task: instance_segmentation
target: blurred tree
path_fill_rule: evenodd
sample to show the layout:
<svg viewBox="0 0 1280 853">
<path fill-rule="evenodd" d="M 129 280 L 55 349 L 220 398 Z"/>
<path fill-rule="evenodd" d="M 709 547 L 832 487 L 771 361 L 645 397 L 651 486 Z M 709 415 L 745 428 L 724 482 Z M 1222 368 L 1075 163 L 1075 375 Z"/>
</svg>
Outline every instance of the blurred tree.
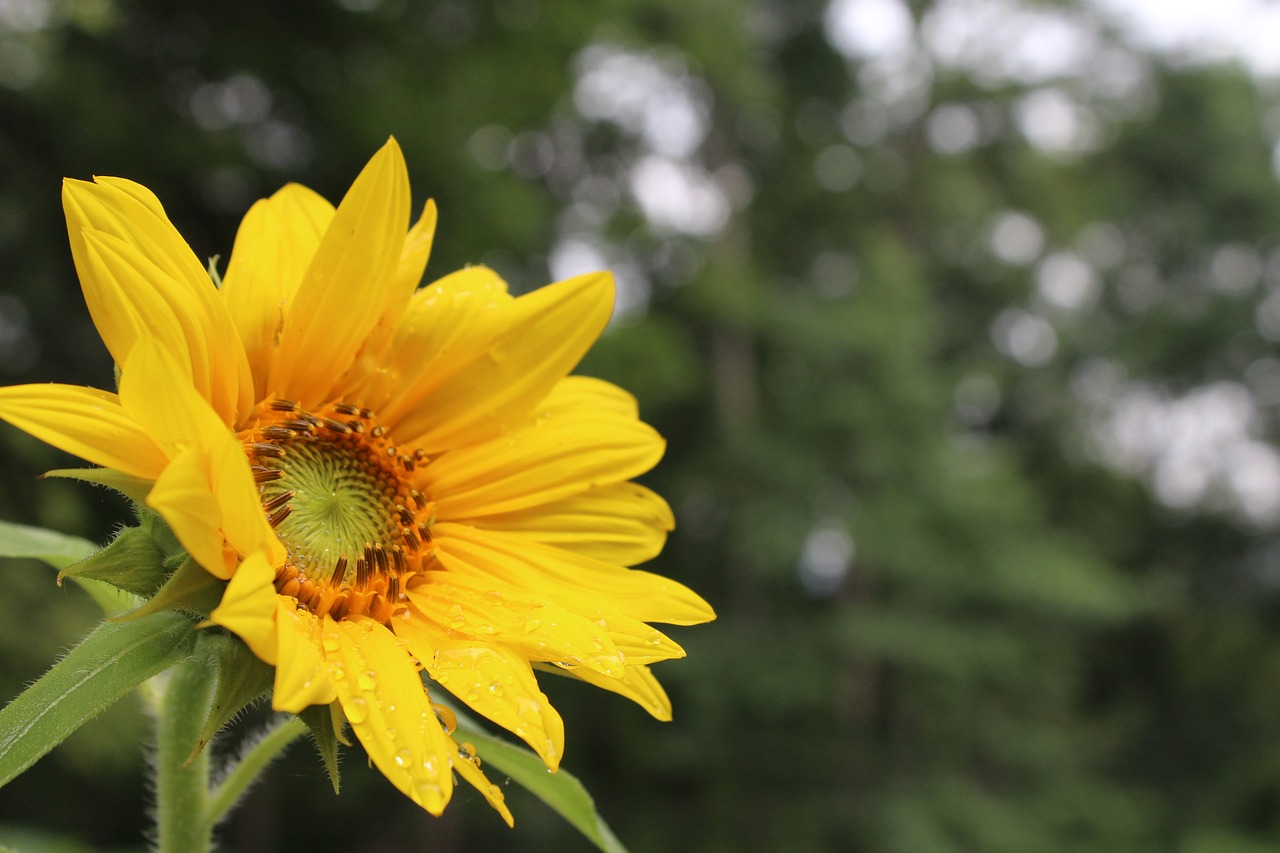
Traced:
<svg viewBox="0 0 1280 853">
<path fill-rule="evenodd" d="M 153 187 L 200 256 L 227 255 L 239 216 L 255 198 L 297 179 L 333 198 L 390 132 L 405 146 L 416 192 L 438 199 L 442 222 L 429 275 L 484 261 L 522 290 L 592 267 L 614 268 L 620 283 L 618 320 L 581 369 L 631 388 L 671 449 L 650 482 L 673 502 L 680 521 L 660 568 L 705 593 L 722 615 L 715 625 L 678 635 L 691 657 L 659 670 L 676 703 L 676 722 L 662 727 L 628 704 L 554 682 L 547 687 L 568 721 L 568 768 L 582 776 L 625 842 L 639 850 L 1144 851 L 1243 853 L 1280 843 L 1280 636 L 1276 621 L 1280 458 L 1269 442 L 1280 400 L 1280 197 L 1276 193 L 1274 95 L 1237 66 L 1165 65 L 1083 4 L 876 0 L 737 3 L 341 0 L 331 4 L 165 3 L 136 0 L 33 0 L 0 7 L 0 377 L 108 384 L 111 367 L 78 297 L 55 197 L 61 175 L 122 174 Z M 435 821 L 401 802 L 358 759 L 347 762 L 342 795 L 334 800 L 313 757 L 297 747 L 228 826 L 230 849 L 580 849 L 586 844 L 533 803 L 515 797 L 517 830 L 508 834 L 473 797 Z M 0 821 L 65 829 L 95 847 L 132 844 L 142 824 L 135 723 L 124 708 L 5 790 Z M 90 624 L 90 610 L 26 565 L 3 565 L 0 684 L 10 696 Z M 32 478 L 65 460 L 13 430 L 0 431 L 0 516 L 102 538 L 125 510 L 97 495 Z"/>
</svg>

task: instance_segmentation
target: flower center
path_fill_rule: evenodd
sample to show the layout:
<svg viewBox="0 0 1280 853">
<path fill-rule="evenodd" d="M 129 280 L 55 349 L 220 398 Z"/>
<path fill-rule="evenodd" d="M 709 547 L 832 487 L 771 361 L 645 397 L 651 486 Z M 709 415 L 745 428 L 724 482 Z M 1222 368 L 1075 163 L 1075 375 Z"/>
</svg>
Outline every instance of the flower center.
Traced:
<svg viewBox="0 0 1280 853">
<path fill-rule="evenodd" d="M 263 509 L 288 553 L 286 563 L 277 569 L 275 588 L 315 614 L 339 617 L 365 615 L 386 623 L 402 604 L 404 584 L 430 557 L 432 505 L 412 484 L 412 475 L 423 454 L 401 453 L 369 411 L 340 401 L 310 413 L 289 400 L 273 400 L 258 409 L 255 426 L 240 434 L 258 487 Z"/>
</svg>

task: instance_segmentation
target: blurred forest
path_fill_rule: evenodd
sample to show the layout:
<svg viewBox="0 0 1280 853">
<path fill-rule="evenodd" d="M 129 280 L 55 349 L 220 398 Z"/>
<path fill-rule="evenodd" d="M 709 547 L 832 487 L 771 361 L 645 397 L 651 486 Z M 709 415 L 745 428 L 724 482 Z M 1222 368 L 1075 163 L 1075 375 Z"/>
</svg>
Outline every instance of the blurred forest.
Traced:
<svg viewBox="0 0 1280 853">
<path fill-rule="evenodd" d="M 718 608 L 717 623 L 673 632 L 690 657 L 657 669 L 675 701 L 675 722 L 660 725 L 630 703 L 579 684 L 547 684 L 569 731 L 565 767 L 583 779 L 617 834 L 633 851 L 741 851 L 1252 853 L 1280 848 L 1280 454 L 1272 442 L 1280 415 L 1280 85 L 1235 62 L 1155 51 L 1091 4 L 996 0 L 730 0 L 193 2 L 182 0 L 0 0 L 0 383 L 59 381 L 110 387 L 113 368 L 81 304 L 58 199 L 62 176 L 124 175 L 153 188 L 199 256 L 228 255 L 239 217 L 255 199 L 297 179 L 335 200 L 390 133 L 405 147 L 417 205 L 434 196 L 442 212 L 429 279 L 473 261 L 493 265 L 519 292 L 592 268 L 613 268 L 621 284 L 616 321 L 580 369 L 628 387 L 669 443 L 668 457 L 647 480 L 676 507 L 679 527 L 653 569 L 692 585 Z M 567 823 L 511 786 L 517 829 L 508 831 L 475 793 L 461 791 L 441 820 L 415 809 L 351 748 L 335 798 L 313 749 L 295 744 L 226 826 L 226 850 L 588 850 Z M 31 850 L 140 850 L 146 810 L 139 705 L 126 699 L 0 792 L 0 842 Z M 0 696 L 13 697 L 98 617 L 87 597 L 38 563 L 0 562 Z M 37 475 L 74 462 L 15 430 L 0 428 L 0 517 L 104 540 L 130 513 L 114 496 Z"/>
</svg>

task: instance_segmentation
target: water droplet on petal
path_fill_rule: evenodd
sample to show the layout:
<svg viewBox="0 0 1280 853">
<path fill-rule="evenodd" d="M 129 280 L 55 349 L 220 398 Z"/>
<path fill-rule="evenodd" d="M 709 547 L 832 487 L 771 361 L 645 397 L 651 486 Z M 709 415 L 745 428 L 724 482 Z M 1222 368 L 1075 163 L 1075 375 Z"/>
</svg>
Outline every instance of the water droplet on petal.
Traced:
<svg viewBox="0 0 1280 853">
<path fill-rule="evenodd" d="M 322 645 L 325 651 L 330 652 L 336 652 L 341 646 L 341 635 L 335 630 L 323 632 L 322 639 Z"/>
<path fill-rule="evenodd" d="M 489 690 L 492 695 L 496 697 L 501 697 L 504 692 L 504 687 L 500 681 L 493 681 L 489 686 Z"/>
<path fill-rule="evenodd" d="M 433 704 L 432 707 L 436 715 L 447 734 L 452 735 L 456 728 L 457 724 L 457 719 L 455 713 L 449 708 L 443 705 Z"/>
<path fill-rule="evenodd" d="M 360 690 L 364 692 L 373 691 L 377 683 L 377 671 L 370 670 L 361 673 L 357 680 L 357 685 Z"/>
<path fill-rule="evenodd" d="M 395 762 L 398 766 L 403 768 L 408 767 L 412 760 L 413 756 L 411 751 L 406 748 L 401 748 L 395 753 L 394 758 Z"/>
<path fill-rule="evenodd" d="M 424 803 L 437 808 L 443 798 L 443 790 L 438 784 L 427 782 L 420 782 L 415 787 L 415 791 L 417 795 Z"/>
<path fill-rule="evenodd" d="M 499 604 L 504 600 L 501 592 L 497 590 L 488 590 L 485 594 L 485 599 L 492 604 Z"/>
<path fill-rule="evenodd" d="M 361 697 L 355 697 L 342 704 L 343 708 L 349 721 L 353 724 L 360 724 L 368 717 L 367 701 Z"/>
<path fill-rule="evenodd" d="M 541 621 L 537 619 L 530 619 L 525 622 L 524 629 L 525 633 L 532 633 L 538 630 L 541 626 Z"/>
</svg>

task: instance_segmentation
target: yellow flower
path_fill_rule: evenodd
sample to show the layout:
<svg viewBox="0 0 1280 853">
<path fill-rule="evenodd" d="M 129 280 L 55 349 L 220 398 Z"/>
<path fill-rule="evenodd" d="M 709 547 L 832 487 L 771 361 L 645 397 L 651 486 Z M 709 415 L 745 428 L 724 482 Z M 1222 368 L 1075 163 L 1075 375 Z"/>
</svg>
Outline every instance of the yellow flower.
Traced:
<svg viewBox="0 0 1280 853">
<path fill-rule="evenodd" d="M 665 450 L 662 437 L 638 419 L 635 399 L 610 383 L 567 374 L 603 330 L 612 308 L 614 287 L 608 274 L 583 275 L 514 299 L 491 269 L 470 266 L 419 290 L 437 219 L 431 202 L 411 228 L 408 173 L 393 139 L 370 160 L 337 209 L 303 186 L 290 185 L 252 207 L 241 224 L 224 278 L 217 288 L 150 191 L 117 177 L 64 183 L 64 201 L 73 255 L 91 316 L 120 370 L 118 393 L 54 384 L 0 388 L 0 417 L 59 448 L 143 482 L 148 505 L 166 519 L 192 558 L 228 585 L 210 621 L 234 632 L 275 671 L 273 707 L 289 713 L 337 701 L 373 762 L 396 787 L 435 815 L 450 799 L 454 772 L 476 786 L 510 824 L 500 790 L 486 780 L 470 750 L 454 742 L 447 709 L 432 703 L 420 670 L 471 709 L 522 738 L 554 771 L 563 753 L 563 724 L 535 680 L 534 667 L 561 672 L 631 698 L 658 719 L 670 719 L 670 703 L 647 665 L 683 655 L 679 645 L 646 623 L 694 624 L 715 618 L 706 601 L 676 582 L 629 567 L 657 556 L 674 521 L 667 503 L 630 479 L 653 467 Z"/>
</svg>

